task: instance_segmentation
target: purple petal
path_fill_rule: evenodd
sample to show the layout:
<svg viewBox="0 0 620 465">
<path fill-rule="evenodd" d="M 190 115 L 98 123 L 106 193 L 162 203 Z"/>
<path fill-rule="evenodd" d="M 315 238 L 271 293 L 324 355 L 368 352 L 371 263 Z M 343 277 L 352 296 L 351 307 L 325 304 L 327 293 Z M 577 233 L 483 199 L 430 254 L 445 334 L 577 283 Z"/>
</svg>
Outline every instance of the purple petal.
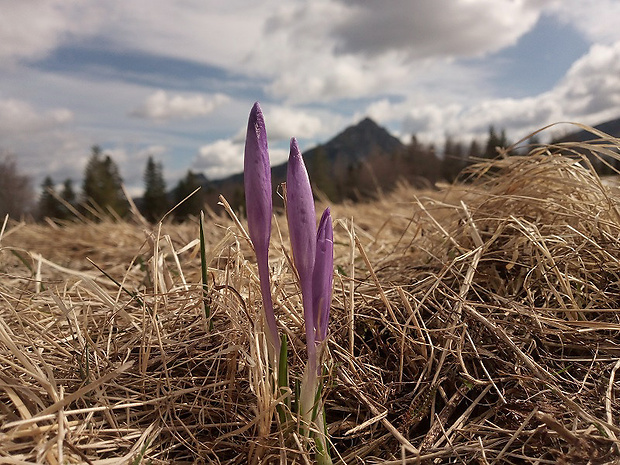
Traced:
<svg viewBox="0 0 620 465">
<path fill-rule="evenodd" d="M 315 337 L 314 316 L 312 294 L 312 279 L 316 250 L 316 221 L 314 201 L 307 171 L 296 140 L 294 137 L 290 144 L 290 152 L 287 170 L 286 197 L 287 201 L 287 214 L 290 239 L 294 263 L 299 276 L 303 302 L 308 355 L 311 362 L 315 357 Z"/>
<path fill-rule="evenodd" d="M 280 345 L 271 295 L 269 278 L 268 255 L 271 231 L 272 197 L 271 172 L 265 124 L 262 111 L 257 101 L 250 112 L 247 131 L 244 160 L 244 180 L 248 226 L 248 231 L 256 253 L 263 304 L 268 330 L 268 338 L 278 353 Z"/>
<path fill-rule="evenodd" d="M 315 314 L 316 328 L 316 341 L 320 342 L 326 339 L 332 295 L 333 273 L 333 227 L 329 208 L 326 208 L 320 220 L 317 233 L 316 256 L 313 273 L 313 306 Z"/>
</svg>

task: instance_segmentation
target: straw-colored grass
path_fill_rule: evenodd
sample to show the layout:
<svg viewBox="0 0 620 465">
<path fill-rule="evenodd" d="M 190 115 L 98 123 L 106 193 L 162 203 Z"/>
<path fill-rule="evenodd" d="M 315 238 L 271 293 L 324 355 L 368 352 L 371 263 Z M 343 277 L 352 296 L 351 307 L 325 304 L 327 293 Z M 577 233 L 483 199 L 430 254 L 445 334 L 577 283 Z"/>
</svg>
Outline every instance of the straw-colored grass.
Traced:
<svg viewBox="0 0 620 465">
<path fill-rule="evenodd" d="M 523 157 L 510 157 L 476 167 L 467 183 L 422 193 L 403 186 L 371 203 L 331 206 L 335 224 L 335 281 L 324 397 L 334 461 L 348 464 L 461 463 L 607 463 L 620 458 L 620 213 L 617 193 L 577 159 L 560 156 L 552 146 Z M 227 217 L 211 216 L 205 221 L 210 281 L 208 302 L 213 314 L 213 330 L 206 321 L 200 282 L 200 256 L 197 221 L 148 227 L 138 221 L 68 224 L 60 226 L 7 223 L 0 237 L 0 464 L 121 463 L 312 463 L 311 447 L 299 433 L 280 434 L 260 320 L 260 295 L 253 253 L 239 224 Z M 291 265 L 284 217 L 276 216 L 272 248 L 273 295 L 280 329 L 289 335 L 289 365 L 293 379 L 301 377 L 305 361 L 301 302 Z"/>
</svg>

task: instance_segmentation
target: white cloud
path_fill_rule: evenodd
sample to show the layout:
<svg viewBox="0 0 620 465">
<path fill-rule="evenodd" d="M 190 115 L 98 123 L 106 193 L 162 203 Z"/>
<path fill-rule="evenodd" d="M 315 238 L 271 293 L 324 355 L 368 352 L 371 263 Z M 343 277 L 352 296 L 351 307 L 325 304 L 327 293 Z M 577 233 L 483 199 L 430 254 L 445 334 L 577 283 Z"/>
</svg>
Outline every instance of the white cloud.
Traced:
<svg viewBox="0 0 620 465">
<path fill-rule="evenodd" d="M 2 5 L 2 13 L 0 17 L 0 62 L 4 65 L 18 59 L 33 59 L 43 57 L 57 46 L 62 43 L 77 35 L 87 35 L 96 30 L 102 19 L 98 5 L 84 0 L 3 0 Z"/>
<path fill-rule="evenodd" d="M 157 56 L 174 57 L 221 68 L 233 73 L 245 75 L 261 84 L 269 95 L 290 103 L 327 102 L 350 98 L 364 98 L 391 89 L 398 89 L 426 71 L 426 61 L 484 54 L 512 44 L 533 26 L 542 10 L 541 5 L 553 4 L 552 0 L 499 2 L 492 0 L 413 2 L 406 0 L 373 3 L 338 0 L 318 0 L 311 2 L 284 2 L 269 0 L 260 3 L 189 0 L 182 3 L 141 0 L 113 0 L 103 3 L 72 0 L 63 8 L 60 0 L 51 1 L 47 12 L 45 0 L 36 0 L 42 14 L 32 16 L 57 18 L 50 27 L 30 19 L 31 31 L 41 31 L 41 44 L 49 44 L 47 49 L 35 48 L 43 53 L 75 34 L 88 35 L 113 50 L 141 51 Z M 162 96 L 161 91 L 152 95 L 135 113 L 144 117 L 163 120 L 204 115 L 205 103 L 196 96 Z M 18 54 L 18 44 L 24 41 L 14 34 L 9 53 Z M 89 27 L 75 26 L 77 16 L 100 19 L 86 21 Z M 15 11 L 26 8 L 14 6 Z"/>
<path fill-rule="evenodd" d="M 541 4 L 552 4 L 553 0 L 539 2 L 535 5 L 525 1 L 499 2 L 492 0 L 413 2 L 406 0 L 396 0 L 388 2 L 362 2 L 327 0 L 320 0 L 315 2 L 293 3 L 274 8 L 272 15 L 267 20 L 267 32 L 263 39 L 249 55 L 249 64 L 273 78 L 267 86 L 268 94 L 291 103 L 329 102 L 350 98 L 367 98 L 377 94 L 395 92 L 402 94 L 438 67 L 449 72 L 452 59 L 485 55 L 516 43 L 519 38 L 533 27 L 542 12 Z M 457 67 L 450 76 L 458 80 Z"/>
<path fill-rule="evenodd" d="M 0 135 L 5 140 L 12 140 L 32 136 L 33 134 L 51 130 L 62 126 L 74 119 L 71 111 L 65 108 L 58 108 L 50 110 L 45 110 L 35 109 L 32 105 L 27 102 L 15 99 L 7 99 L 5 100 L 0 100 Z"/>
<path fill-rule="evenodd" d="M 571 118 L 585 118 L 592 122 L 620 113 L 620 40 L 612 45 L 594 45 L 586 55 L 574 63 L 561 83 L 555 91 L 558 99 L 564 101 L 567 116 Z"/>
<path fill-rule="evenodd" d="M 192 170 L 203 172 L 210 179 L 217 179 L 238 173 L 243 172 L 244 142 L 238 142 L 228 139 L 221 139 L 209 144 L 204 145 L 200 147 L 198 155 L 194 158 L 192 165 Z M 275 165 L 285 162 L 288 156 L 288 150 L 275 147 L 269 147 L 271 165 Z"/>
<path fill-rule="evenodd" d="M 473 56 L 492 52 L 513 44 L 534 25 L 541 11 L 523 0 L 511 1 L 483 0 L 471 1 L 436 0 L 432 2 L 412 2 L 408 0 L 392 0 L 388 3 L 380 2 L 356 2 L 344 0 L 350 6 L 349 13 L 342 21 L 335 22 L 331 33 L 337 44 L 336 50 L 343 54 L 377 55 L 399 49 L 412 59 L 443 56 Z"/>
<path fill-rule="evenodd" d="M 264 114 L 270 151 L 273 160 L 274 147 L 288 146 L 290 139 L 294 137 L 303 145 L 301 149 L 305 149 L 308 144 L 316 144 L 334 135 L 334 128 L 340 128 L 350 120 L 337 115 L 330 111 L 297 107 L 266 104 L 261 106 Z M 244 144 L 247 130 L 247 126 L 242 126 L 231 139 L 235 144 Z M 279 157 L 278 162 L 283 161 L 284 157 Z"/>
<path fill-rule="evenodd" d="M 423 141 L 441 141 L 446 134 L 465 139 L 484 136 L 489 124 L 494 124 L 496 128 L 505 128 L 512 139 L 518 139 L 527 136 L 531 132 L 548 124 L 563 121 L 571 121 L 594 125 L 612 118 L 617 118 L 620 113 L 620 41 L 612 45 L 594 45 L 589 52 L 573 64 L 563 79 L 552 90 L 535 96 L 518 99 L 514 98 L 488 99 L 467 105 L 458 104 L 444 105 L 427 102 L 417 105 L 410 101 L 405 106 L 410 108 L 403 120 L 403 132 L 417 134 Z M 378 115 L 389 115 L 392 105 L 385 101 L 375 107 L 370 106 L 369 110 L 380 108 Z M 402 107 L 402 103 L 393 107 Z"/>
<path fill-rule="evenodd" d="M 610 44 L 620 40 L 620 28 L 618 28 L 618 18 L 620 18 L 620 3 L 616 0 L 562 0 L 561 2 L 557 2 L 550 11 L 564 21 L 570 24 L 585 35 L 591 42 L 596 43 Z"/>
<path fill-rule="evenodd" d="M 131 112 L 132 116 L 140 117 L 157 121 L 165 121 L 173 119 L 188 119 L 207 115 L 212 112 L 219 106 L 230 101 L 228 97 L 222 94 L 216 94 L 212 96 L 207 96 L 198 94 L 190 95 L 169 95 L 165 90 L 159 90 L 146 98 L 145 102 L 140 106 Z"/>
<path fill-rule="evenodd" d="M 135 155 L 136 159 L 146 161 L 149 157 L 153 157 L 155 161 L 160 160 L 163 155 L 168 151 L 167 147 L 163 145 L 151 145 L 139 150 Z"/>
<path fill-rule="evenodd" d="M 244 146 L 240 143 L 236 143 L 227 139 L 222 139 L 200 147 L 199 152 L 192 164 L 192 169 L 205 173 L 208 178 L 215 179 L 243 171 L 243 158 Z"/>
<path fill-rule="evenodd" d="M 320 118 L 309 114 L 300 109 L 279 106 L 270 109 L 266 116 L 267 131 L 270 142 L 275 142 L 281 140 L 288 140 L 292 137 L 307 139 L 313 138 L 319 134 L 324 130 L 322 122 Z"/>
</svg>

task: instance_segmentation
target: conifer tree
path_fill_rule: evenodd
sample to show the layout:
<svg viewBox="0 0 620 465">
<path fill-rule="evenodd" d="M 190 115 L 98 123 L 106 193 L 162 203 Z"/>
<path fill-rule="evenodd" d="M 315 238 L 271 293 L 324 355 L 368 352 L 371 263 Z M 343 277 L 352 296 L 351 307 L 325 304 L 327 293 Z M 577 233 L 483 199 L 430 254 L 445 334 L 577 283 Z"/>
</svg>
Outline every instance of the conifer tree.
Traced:
<svg viewBox="0 0 620 465">
<path fill-rule="evenodd" d="M 62 218 L 67 219 L 73 217 L 74 213 L 69 209 L 68 205 L 75 207 L 77 197 L 75 192 L 73 188 L 73 181 L 68 177 L 63 184 L 63 188 L 60 195 L 66 204 L 61 205 L 62 213 Z"/>
<path fill-rule="evenodd" d="M 161 219 L 163 215 L 167 212 L 169 207 L 162 167 L 160 163 L 154 162 L 153 158 L 149 156 L 144 175 L 145 190 L 143 199 L 142 212 L 146 219 L 151 222 L 155 222 Z"/>
<path fill-rule="evenodd" d="M 469 147 L 469 149 L 467 155 L 468 163 L 476 163 L 481 156 L 481 150 L 479 142 L 477 140 L 473 139 Z"/>
<path fill-rule="evenodd" d="M 117 166 L 109 155 L 103 156 L 100 147 L 94 146 L 92 149 L 92 155 L 86 167 L 85 171 L 83 187 L 83 194 L 85 202 L 89 203 L 106 213 L 113 211 L 118 215 L 122 217 L 128 212 L 128 204 L 124 196 L 122 189 L 122 180 Z"/>
<path fill-rule="evenodd" d="M 63 184 L 63 189 L 61 192 L 61 196 L 67 203 L 71 205 L 75 205 L 76 196 L 75 192 L 73 188 L 73 183 L 71 179 L 67 178 Z"/>
<path fill-rule="evenodd" d="M 199 215 L 200 211 L 204 208 L 204 194 L 201 189 L 196 192 L 188 198 L 187 197 L 194 192 L 197 188 L 201 187 L 195 174 L 190 170 L 184 178 L 180 180 L 174 191 L 174 199 L 175 205 L 178 205 L 175 210 L 175 217 L 181 221 L 192 215 Z"/>
<path fill-rule="evenodd" d="M 19 172 L 14 158 L 10 156 L 5 156 L 0 159 L 0 222 L 4 220 L 5 215 L 9 215 L 12 218 L 18 218 L 31 210 L 35 196 L 31 183 L 30 177 Z"/>
<path fill-rule="evenodd" d="M 442 162 L 442 174 L 444 178 L 450 182 L 452 182 L 457 178 L 459 174 L 467 165 L 466 154 L 460 141 L 454 141 L 450 135 L 447 135 L 444 147 L 444 152 Z"/>
<path fill-rule="evenodd" d="M 44 180 L 41 186 L 41 193 L 38 205 L 38 218 L 44 218 L 46 217 L 54 219 L 62 218 L 63 214 L 62 210 L 62 206 L 55 194 L 55 186 L 51 177 L 47 176 Z"/>
<path fill-rule="evenodd" d="M 488 159 L 493 159 L 498 157 L 499 155 L 497 148 L 507 148 L 509 145 L 504 128 L 501 131 L 499 135 L 492 124 L 489 128 L 489 134 L 485 150 L 483 156 Z"/>
</svg>

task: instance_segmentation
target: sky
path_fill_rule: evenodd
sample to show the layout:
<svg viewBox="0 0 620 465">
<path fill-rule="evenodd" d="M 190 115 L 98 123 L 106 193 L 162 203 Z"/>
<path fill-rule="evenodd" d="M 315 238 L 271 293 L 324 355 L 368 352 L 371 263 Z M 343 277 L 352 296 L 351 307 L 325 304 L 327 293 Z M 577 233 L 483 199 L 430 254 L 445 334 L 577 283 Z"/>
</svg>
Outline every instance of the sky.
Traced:
<svg viewBox="0 0 620 465">
<path fill-rule="evenodd" d="M 260 101 L 266 120 L 272 163 L 286 161 L 289 138 L 297 137 L 303 152 L 368 116 L 407 143 L 414 133 L 418 140 L 441 147 L 446 136 L 469 143 L 473 138 L 485 138 L 490 124 L 504 129 L 513 142 L 546 125 L 566 120 L 593 125 L 620 116 L 620 2 L 616 0 L 268 0 L 264 1 L 222 0 L 0 0 L 0 154 L 14 157 L 20 171 L 30 175 L 37 186 L 48 174 L 59 184 L 70 177 L 78 188 L 93 145 L 99 145 L 117 164 L 130 193 L 141 195 L 146 161 L 150 155 L 163 166 L 169 189 L 190 170 L 214 179 L 242 171 L 244 135 L 252 103 Z M 573 130 L 562 124 L 544 134 L 542 140 Z"/>
</svg>

